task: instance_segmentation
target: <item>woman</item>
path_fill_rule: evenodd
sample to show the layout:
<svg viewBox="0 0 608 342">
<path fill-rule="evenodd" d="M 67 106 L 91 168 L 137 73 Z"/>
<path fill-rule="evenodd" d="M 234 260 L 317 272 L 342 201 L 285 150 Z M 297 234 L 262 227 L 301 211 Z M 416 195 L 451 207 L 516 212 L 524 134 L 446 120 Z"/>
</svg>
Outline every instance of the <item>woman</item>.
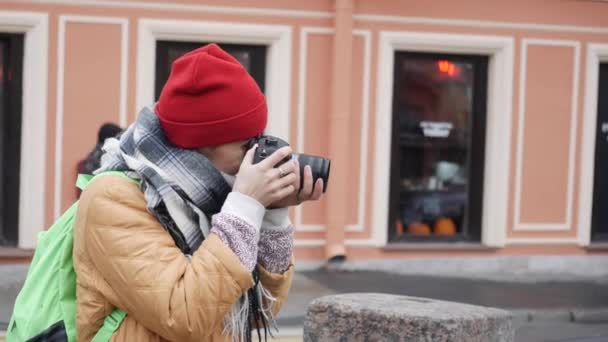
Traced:
<svg viewBox="0 0 608 342">
<path fill-rule="evenodd" d="M 82 194 L 75 225 L 74 261 L 77 278 L 77 341 L 90 341 L 114 307 L 126 311 L 127 315 L 113 337 L 112 341 L 204 341 L 247 340 L 251 339 L 251 329 L 271 324 L 287 295 L 293 274 L 293 228 L 288 219 L 288 207 L 319 198 L 322 192 L 322 180 L 313 185 L 310 168 L 305 167 L 303 187 L 299 189 L 299 165 L 294 160 L 275 168 L 277 163 L 291 153 L 290 147 L 282 148 L 258 164 L 252 164 L 255 147 L 250 149 L 251 139 L 262 133 L 266 125 L 267 111 L 265 98 L 255 82 L 235 59 L 213 43 L 189 53 L 174 61 L 171 74 L 154 108 L 143 108 L 137 119 L 119 139 L 108 139 L 99 173 L 112 170 L 124 171 L 128 178 L 113 174 L 97 177 Z"/>
</svg>

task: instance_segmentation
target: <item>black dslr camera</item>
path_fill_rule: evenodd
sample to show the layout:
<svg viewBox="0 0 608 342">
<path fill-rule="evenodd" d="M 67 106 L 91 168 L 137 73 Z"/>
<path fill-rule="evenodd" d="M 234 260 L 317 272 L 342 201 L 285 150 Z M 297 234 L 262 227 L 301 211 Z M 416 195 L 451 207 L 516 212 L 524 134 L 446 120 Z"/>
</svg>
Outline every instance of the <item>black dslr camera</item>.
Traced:
<svg viewBox="0 0 608 342">
<path fill-rule="evenodd" d="M 275 167 L 277 167 L 293 159 L 297 159 L 300 165 L 300 189 L 303 185 L 304 175 L 304 166 L 308 165 L 312 168 L 313 186 L 319 178 L 323 179 L 323 192 L 326 192 L 328 181 L 331 161 L 321 157 L 304 154 L 295 154 L 295 153 L 281 160 Z M 253 147 L 255 144 L 259 144 L 255 152 L 253 163 L 255 164 L 263 160 L 277 150 L 285 146 L 290 146 L 287 142 L 279 138 L 268 135 L 262 135 L 251 139 L 249 148 Z"/>
</svg>

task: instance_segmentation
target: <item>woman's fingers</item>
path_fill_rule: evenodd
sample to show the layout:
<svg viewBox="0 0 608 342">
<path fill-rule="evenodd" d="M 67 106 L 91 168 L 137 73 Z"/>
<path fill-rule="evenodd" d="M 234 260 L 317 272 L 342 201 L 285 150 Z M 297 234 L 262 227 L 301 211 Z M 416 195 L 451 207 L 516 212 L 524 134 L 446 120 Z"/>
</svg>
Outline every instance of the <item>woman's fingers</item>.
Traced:
<svg viewBox="0 0 608 342">
<path fill-rule="evenodd" d="M 286 187 L 290 185 L 295 187 L 294 182 L 295 184 L 296 177 L 294 173 L 290 173 L 289 175 L 283 177 L 276 180 L 273 185 L 272 184 L 273 189 L 277 190 Z"/>
<path fill-rule="evenodd" d="M 277 150 L 269 156 L 268 156 L 257 164 L 264 170 L 270 170 L 281 161 L 292 154 L 292 149 L 288 145 Z"/>
<path fill-rule="evenodd" d="M 302 200 L 306 200 L 311 194 L 313 189 L 313 179 L 311 167 L 307 164 L 304 168 L 304 179 L 302 188 L 300 192 L 299 198 Z"/>
<path fill-rule="evenodd" d="M 312 172 L 309 166 L 306 166 L 304 171 L 305 175 L 304 184 L 301 192 L 298 197 L 300 202 L 318 200 L 323 193 L 323 179 L 321 178 L 317 179 L 315 183 L 313 188 L 313 181 Z"/>
<path fill-rule="evenodd" d="M 310 198 L 310 200 L 317 200 L 320 198 L 323 193 L 324 183 L 323 179 L 320 178 L 316 180 L 315 186 L 313 192 Z"/>
<path fill-rule="evenodd" d="M 294 184 L 291 184 L 284 187 L 280 188 L 274 192 L 275 201 L 277 201 L 282 199 L 294 193 L 295 189 L 296 188 L 292 185 Z"/>
<path fill-rule="evenodd" d="M 271 169 L 266 171 L 266 176 L 269 182 L 279 178 L 283 178 L 288 175 L 295 173 L 295 169 L 296 169 L 295 165 L 293 161 L 288 161 L 290 162 L 285 163 L 280 166 Z"/>
<path fill-rule="evenodd" d="M 296 177 L 294 181 L 295 191 L 296 193 L 300 193 L 301 179 L 300 165 L 298 160 L 296 158 L 294 161 L 293 159 L 294 167 L 294 173 Z"/>
</svg>

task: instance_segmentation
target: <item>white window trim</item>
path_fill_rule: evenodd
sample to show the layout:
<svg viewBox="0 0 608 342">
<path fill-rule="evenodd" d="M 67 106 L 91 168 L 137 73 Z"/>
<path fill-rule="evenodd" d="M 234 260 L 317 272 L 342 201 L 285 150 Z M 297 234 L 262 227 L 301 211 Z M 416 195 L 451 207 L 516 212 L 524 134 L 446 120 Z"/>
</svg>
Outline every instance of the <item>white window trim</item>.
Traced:
<svg viewBox="0 0 608 342">
<path fill-rule="evenodd" d="M 0 32 L 19 33 L 25 33 L 24 46 L 23 75 L 21 150 L 18 247 L 30 249 L 36 246 L 38 232 L 44 230 L 45 202 L 46 151 L 48 71 L 48 14 L 24 12 L 0 11 Z"/>
<path fill-rule="evenodd" d="M 266 62 L 266 93 L 269 113 L 269 117 L 266 132 L 280 137 L 289 141 L 290 120 L 291 76 L 292 29 L 288 26 L 274 25 L 243 24 L 224 22 L 158 20 L 154 19 L 139 19 L 137 70 L 136 114 L 142 107 L 153 104 L 154 98 L 156 46 L 156 40 L 193 41 L 208 41 L 243 44 L 263 44 L 268 45 L 268 54 Z"/>
<path fill-rule="evenodd" d="M 608 62 L 608 44 L 601 44 L 589 43 L 587 47 L 584 105 L 584 111 L 582 141 L 581 172 L 579 180 L 580 184 L 579 195 L 578 230 L 578 244 L 585 247 L 591 243 L 591 220 L 593 205 L 593 196 L 595 161 L 595 145 L 597 121 L 598 92 L 599 82 L 599 64 L 603 62 Z"/>
<path fill-rule="evenodd" d="M 514 46 L 514 38 L 505 36 L 468 35 L 441 33 L 393 32 L 380 32 L 379 46 L 376 121 L 376 132 L 374 177 L 373 240 L 378 247 L 388 243 L 388 227 L 390 164 L 391 137 L 392 113 L 394 51 L 410 51 L 465 54 L 483 54 L 489 56 L 488 79 L 486 146 L 483 192 L 482 243 L 487 246 L 500 247 L 505 245 L 507 225 L 508 189 L 509 180 L 511 137 Z"/>
</svg>

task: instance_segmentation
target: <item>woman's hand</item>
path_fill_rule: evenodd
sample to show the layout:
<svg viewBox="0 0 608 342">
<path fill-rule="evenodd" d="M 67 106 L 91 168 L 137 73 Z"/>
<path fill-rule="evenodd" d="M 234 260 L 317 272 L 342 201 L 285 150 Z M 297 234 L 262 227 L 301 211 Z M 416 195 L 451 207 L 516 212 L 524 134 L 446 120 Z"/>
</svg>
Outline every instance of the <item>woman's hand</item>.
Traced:
<svg viewBox="0 0 608 342">
<path fill-rule="evenodd" d="M 257 146 L 256 144 L 254 147 L 248 150 L 241 164 L 234 183 L 233 190 L 241 193 L 255 199 L 265 207 L 286 197 L 293 194 L 296 190 L 295 181 L 300 177 L 296 175 L 296 166 L 292 160 L 276 168 L 274 166 L 282 160 L 291 155 L 292 149 L 288 146 L 281 148 L 257 164 L 253 164 L 254 153 Z"/>
<path fill-rule="evenodd" d="M 294 159 L 295 167 L 295 177 L 293 185 L 295 189 L 293 193 L 281 199 L 270 204 L 269 209 L 286 207 L 298 205 L 305 201 L 314 201 L 319 199 L 323 192 L 323 180 L 319 178 L 315 183 L 313 189 L 313 180 L 312 171 L 309 165 L 304 166 L 304 179 L 301 190 L 300 187 L 300 166 L 298 161 Z"/>
</svg>

